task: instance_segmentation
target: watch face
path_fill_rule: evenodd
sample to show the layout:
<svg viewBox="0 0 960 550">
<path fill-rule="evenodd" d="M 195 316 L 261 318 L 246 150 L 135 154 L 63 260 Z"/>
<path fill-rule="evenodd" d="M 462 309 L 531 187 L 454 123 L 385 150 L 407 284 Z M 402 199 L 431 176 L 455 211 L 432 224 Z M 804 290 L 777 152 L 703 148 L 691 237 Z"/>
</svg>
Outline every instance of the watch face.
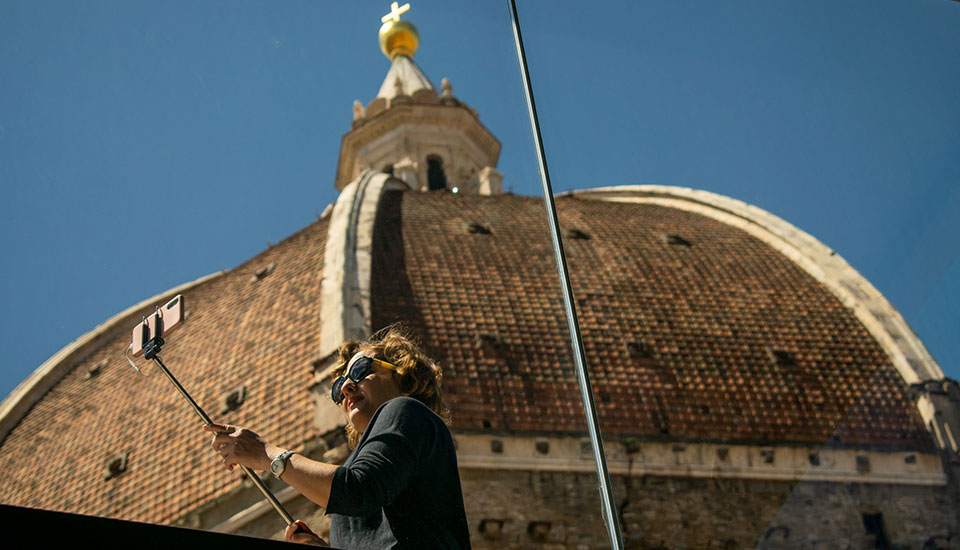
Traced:
<svg viewBox="0 0 960 550">
<path fill-rule="evenodd" d="M 276 459 L 271 462 L 271 472 L 275 475 L 279 475 L 283 471 L 284 467 L 284 462 Z"/>
</svg>

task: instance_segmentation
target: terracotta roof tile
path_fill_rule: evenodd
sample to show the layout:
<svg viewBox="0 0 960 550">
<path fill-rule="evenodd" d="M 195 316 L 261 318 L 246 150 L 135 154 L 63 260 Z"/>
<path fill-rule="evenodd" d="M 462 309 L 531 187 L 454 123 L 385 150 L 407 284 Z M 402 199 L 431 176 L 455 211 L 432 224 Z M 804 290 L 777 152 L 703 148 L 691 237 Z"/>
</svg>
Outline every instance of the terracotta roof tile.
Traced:
<svg viewBox="0 0 960 550">
<path fill-rule="evenodd" d="M 0 487 L 0 499 L 3 503 L 159 523 L 172 523 L 186 510 L 210 501 L 238 486 L 242 475 L 217 468 L 219 457 L 208 447 L 209 435 L 199 430 L 200 422 L 164 376 L 154 366 L 147 366 L 148 378 L 137 375 L 124 360 L 131 327 L 124 327 L 112 340 L 74 367 L 18 424 L 0 446 L 0 465 L 9 476 Z M 317 354 L 320 286 L 327 221 L 322 219 L 222 276 L 199 285 L 185 295 L 187 320 L 161 353 L 165 364 L 214 420 L 254 426 L 278 445 L 296 446 L 313 437 L 310 364 Z M 246 401 L 235 411 L 220 415 L 223 396 L 240 385 L 246 385 Z M 103 479 L 109 457 L 122 452 L 129 453 L 128 469 L 113 479 Z M 87 377 L 89 367 L 107 361 L 97 376 Z M 274 271 L 258 279 L 255 272 L 273 263 Z"/>
<path fill-rule="evenodd" d="M 700 215 L 662 206 L 564 198 L 557 202 L 568 261 L 602 429 L 609 438 L 620 434 L 702 440 L 868 445 L 930 449 L 932 443 L 891 362 L 858 320 L 823 286 L 781 254 L 741 230 Z M 442 362 L 456 429 L 549 432 L 583 432 L 584 424 L 551 245 L 541 199 L 508 195 L 483 196 L 390 192 L 384 197 L 375 233 L 373 307 L 375 327 L 402 320 L 422 331 L 425 346 Z M 465 228 L 475 222 L 490 229 L 490 234 L 473 234 Z M 776 364 L 770 353 L 781 353 L 788 361 Z"/>
</svg>

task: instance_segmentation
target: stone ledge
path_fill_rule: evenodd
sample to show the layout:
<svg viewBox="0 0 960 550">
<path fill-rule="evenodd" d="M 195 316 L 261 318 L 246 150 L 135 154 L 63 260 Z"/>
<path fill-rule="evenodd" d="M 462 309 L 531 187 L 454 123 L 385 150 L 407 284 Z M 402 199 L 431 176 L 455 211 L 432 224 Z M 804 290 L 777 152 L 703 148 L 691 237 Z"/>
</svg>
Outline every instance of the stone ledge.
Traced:
<svg viewBox="0 0 960 550">
<path fill-rule="evenodd" d="M 942 486 L 948 481 L 938 454 L 901 451 L 886 452 L 871 450 L 827 449 L 814 445 L 804 447 L 792 446 L 731 445 L 711 443 L 642 442 L 604 442 L 610 475 L 641 476 L 649 475 L 712 478 L 734 478 L 791 481 L 813 481 Z M 589 440 L 572 437 L 529 437 L 459 434 L 455 436 L 458 450 L 458 462 L 461 469 L 490 469 L 571 472 L 596 472 Z"/>
</svg>

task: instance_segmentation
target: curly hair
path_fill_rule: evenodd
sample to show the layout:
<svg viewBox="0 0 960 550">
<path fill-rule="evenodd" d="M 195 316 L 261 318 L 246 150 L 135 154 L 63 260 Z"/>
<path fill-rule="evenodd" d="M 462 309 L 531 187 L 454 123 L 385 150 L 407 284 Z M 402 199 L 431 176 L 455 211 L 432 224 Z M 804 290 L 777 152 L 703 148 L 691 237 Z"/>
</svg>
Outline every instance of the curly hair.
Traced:
<svg viewBox="0 0 960 550">
<path fill-rule="evenodd" d="M 370 351 L 377 358 L 391 363 L 397 367 L 392 373 L 402 394 L 416 399 L 422 402 L 449 425 L 450 419 L 450 412 L 442 397 L 441 390 L 442 371 L 439 365 L 424 353 L 416 339 L 411 332 L 398 323 L 384 328 L 374 334 L 367 340 L 348 340 L 342 343 L 338 349 L 339 365 L 330 373 L 333 379 L 342 376 L 350 359 L 360 350 Z M 345 427 L 349 444 L 352 449 L 359 441 L 361 434 L 348 423 Z"/>
</svg>

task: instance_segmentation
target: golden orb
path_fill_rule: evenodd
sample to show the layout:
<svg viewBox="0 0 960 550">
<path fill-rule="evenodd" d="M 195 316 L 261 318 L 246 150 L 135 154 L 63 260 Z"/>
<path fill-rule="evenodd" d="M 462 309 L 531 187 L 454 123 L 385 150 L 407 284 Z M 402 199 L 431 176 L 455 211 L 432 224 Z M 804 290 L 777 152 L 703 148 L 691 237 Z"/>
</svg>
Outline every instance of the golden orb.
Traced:
<svg viewBox="0 0 960 550">
<path fill-rule="evenodd" d="M 381 49 L 388 58 L 392 59 L 398 55 L 405 55 L 411 58 L 418 47 L 419 41 L 419 34 L 415 26 L 406 20 L 386 21 L 381 27 L 379 33 L 379 40 Z"/>
</svg>

